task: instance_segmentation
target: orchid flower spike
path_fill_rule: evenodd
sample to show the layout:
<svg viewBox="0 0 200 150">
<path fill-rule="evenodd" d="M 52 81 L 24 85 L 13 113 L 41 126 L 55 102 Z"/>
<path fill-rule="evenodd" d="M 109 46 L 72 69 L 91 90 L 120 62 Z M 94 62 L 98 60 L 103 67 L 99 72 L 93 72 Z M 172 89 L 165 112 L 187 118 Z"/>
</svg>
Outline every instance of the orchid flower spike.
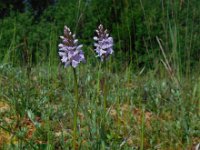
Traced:
<svg viewBox="0 0 200 150">
<path fill-rule="evenodd" d="M 94 45 L 95 47 L 94 51 L 97 53 L 97 57 L 100 57 L 101 61 L 103 61 L 108 58 L 112 53 L 113 55 L 114 50 L 113 52 L 113 38 L 110 36 L 109 35 L 107 30 L 102 27 L 104 26 L 100 24 L 97 30 L 96 29 L 97 36 L 96 36 L 93 38 L 95 41 Z"/>
<path fill-rule="evenodd" d="M 59 49 L 59 55 L 61 58 L 61 62 L 66 66 L 64 67 L 71 66 L 74 68 L 76 68 L 80 62 L 85 62 L 85 59 L 84 54 L 82 50 L 82 46 L 84 45 L 78 45 L 78 39 L 75 38 L 75 33 L 74 35 L 66 25 L 64 28 L 64 35 L 59 37 L 62 39 L 62 42 L 58 45 Z"/>
</svg>

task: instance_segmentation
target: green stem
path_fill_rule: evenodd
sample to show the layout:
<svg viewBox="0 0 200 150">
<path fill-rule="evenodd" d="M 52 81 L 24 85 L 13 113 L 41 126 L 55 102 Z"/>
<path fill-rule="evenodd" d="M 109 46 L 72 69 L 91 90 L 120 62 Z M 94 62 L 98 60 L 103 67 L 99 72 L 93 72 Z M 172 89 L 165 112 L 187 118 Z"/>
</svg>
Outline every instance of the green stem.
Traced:
<svg viewBox="0 0 200 150">
<path fill-rule="evenodd" d="M 74 150 L 76 149 L 76 145 L 77 133 L 77 118 L 78 104 L 79 101 L 78 96 L 78 85 L 77 76 L 75 68 L 73 68 L 74 78 L 74 84 L 75 98 L 74 114 L 74 133 L 73 137 L 74 135 L 73 140 L 73 146 Z"/>
<path fill-rule="evenodd" d="M 106 113 L 107 99 L 107 89 L 106 80 L 105 78 L 104 85 L 104 112 Z"/>
<path fill-rule="evenodd" d="M 142 118 L 141 131 L 141 141 L 140 150 L 143 150 L 144 148 L 144 137 L 145 123 L 145 107 L 142 107 Z"/>
<path fill-rule="evenodd" d="M 100 79 L 101 65 L 101 61 L 99 64 L 98 75 L 97 87 L 97 91 L 98 97 L 97 95 L 98 100 L 97 98 L 97 104 L 99 100 L 100 102 Z"/>
<path fill-rule="evenodd" d="M 106 82 L 107 76 L 103 76 L 106 77 L 104 79 L 103 92 L 104 96 L 103 94 L 104 98 L 104 111 L 106 115 L 107 100 L 107 86 Z M 105 69 L 106 73 L 108 73 L 107 64 L 105 60 Z"/>
</svg>

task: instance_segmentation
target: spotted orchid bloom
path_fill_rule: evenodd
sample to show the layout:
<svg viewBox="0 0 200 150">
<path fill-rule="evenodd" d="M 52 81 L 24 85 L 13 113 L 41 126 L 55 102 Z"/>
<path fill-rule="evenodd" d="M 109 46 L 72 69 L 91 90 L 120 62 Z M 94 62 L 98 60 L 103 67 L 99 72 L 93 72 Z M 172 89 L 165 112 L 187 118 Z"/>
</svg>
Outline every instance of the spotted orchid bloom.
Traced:
<svg viewBox="0 0 200 150">
<path fill-rule="evenodd" d="M 114 50 L 113 52 L 113 39 L 110 35 L 109 37 L 108 31 L 103 28 L 103 25 L 100 24 L 97 30 L 96 29 L 97 36 L 94 37 L 95 43 L 94 42 L 95 49 L 94 49 L 97 54 L 97 57 L 100 57 L 101 61 L 103 61 L 108 58 L 112 53 L 113 55 Z"/>
<path fill-rule="evenodd" d="M 75 34 L 72 35 L 71 31 L 70 30 L 66 25 L 64 28 L 64 35 L 59 37 L 62 39 L 62 43 L 61 43 L 58 45 L 59 49 L 59 55 L 61 58 L 61 62 L 66 66 L 64 67 L 71 66 L 74 68 L 76 68 L 80 62 L 85 62 L 85 59 L 84 54 L 82 50 L 82 46 L 84 45 L 78 45 L 78 39 L 75 38 Z"/>
</svg>

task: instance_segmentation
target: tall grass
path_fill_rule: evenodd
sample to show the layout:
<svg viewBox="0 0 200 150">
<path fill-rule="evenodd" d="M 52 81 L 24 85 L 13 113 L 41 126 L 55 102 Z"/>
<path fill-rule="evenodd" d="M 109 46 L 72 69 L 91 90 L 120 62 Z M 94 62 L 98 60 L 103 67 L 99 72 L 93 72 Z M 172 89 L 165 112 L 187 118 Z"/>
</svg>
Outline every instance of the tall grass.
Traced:
<svg viewBox="0 0 200 150">
<path fill-rule="evenodd" d="M 30 25 L 26 15 L 17 14 L 0 22 L 3 27 L 0 32 L 0 47 L 2 62 L 0 66 L 0 144 L 3 149 L 72 149 L 74 140 L 74 147 L 81 149 L 193 149 L 199 142 L 199 119 L 200 79 L 198 70 L 200 62 L 195 55 L 199 55 L 197 49 L 199 36 L 196 32 L 196 21 L 191 21 L 191 17 L 197 18 L 197 12 L 190 13 L 192 4 L 189 0 L 183 4 L 177 1 L 174 5 L 172 0 L 157 2 L 139 0 L 134 2 L 130 0 L 122 1 L 109 1 L 102 5 L 97 1 L 83 1 L 79 0 L 68 4 L 66 9 L 66 4 L 61 2 L 56 5 L 55 10 L 50 8 L 45 12 L 40 22 L 27 29 L 20 23 L 25 22 Z M 65 69 L 59 65 L 59 59 L 57 52 L 58 37 L 64 24 L 70 24 L 84 43 L 88 44 L 84 47 L 87 58 L 87 63 L 80 66 L 77 71 L 79 78 L 79 91 L 76 98 L 80 100 L 74 109 L 73 93 L 78 91 L 73 89 L 72 69 Z M 106 64 L 99 65 L 93 54 L 90 39 L 93 35 L 93 31 L 100 22 L 106 24 L 114 37 L 115 43 L 115 55 Z M 46 20 L 54 11 L 56 20 L 50 23 Z M 104 12 L 115 12 L 113 18 L 108 18 Z M 181 10 L 185 11 L 186 16 L 182 22 Z M 76 123 L 73 122 L 74 111 L 77 112 Z M 24 36 L 27 37 L 27 43 L 20 39 Z M 92 12 L 96 8 L 100 7 L 97 12 Z M 2 104 L 8 107 L 3 110 Z M 118 7 L 118 3 L 122 4 L 122 8 Z M 26 53 L 28 61 L 24 61 Z M 153 7 L 160 8 L 157 12 Z M 110 9 L 105 11 L 103 6 Z M 93 13 L 98 16 L 91 17 Z M 24 65 L 23 61 L 29 63 Z M 181 23 L 185 23 L 184 28 Z"/>
</svg>

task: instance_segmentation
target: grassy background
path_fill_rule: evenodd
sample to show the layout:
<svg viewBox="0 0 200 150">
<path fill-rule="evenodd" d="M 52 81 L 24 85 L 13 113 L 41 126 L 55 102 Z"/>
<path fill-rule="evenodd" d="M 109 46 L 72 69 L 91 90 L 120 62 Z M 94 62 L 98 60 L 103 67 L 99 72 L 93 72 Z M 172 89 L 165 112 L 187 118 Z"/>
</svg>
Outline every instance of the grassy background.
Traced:
<svg viewBox="0 0 200 150">
<path fill-rule="evenodd" d="M 62 35 L 64 25 L 68 25 L 84 45 L 83 49 L 88 63 L 78 66 L 79 93 L 80 101 L 78 109 L 78 131 L 77 148 L 82 149 L 170 149 L 193 149 L 200 141 L 200 127 L 199 113 L 200 106 L 199 102 L 200 96 L 200 58 L 200 32 L 199 27 L 200 15 L 199 10 L 200 4 L 198 0 L 177 1 L 129 0 L 108 0 L 104 2 L 96 0 L 59 0 L 54 4 L 50 5 L 40 13 L 26 3 L 24 11 L 20 12 L 11 7 L 9 13 L 0 19 L 0 88 L 0 144 L 2 149 L 71 149 L 73 136 L 73 114 L 74 106 L 73 73 L 71 68 L 65 68 L 59 64 L 58 50 L 59 36 Z M 99 68 L 99 60 L 94 57 L 92 36 L 99 23 L 103 24 L 113 36 L 115 44 L 114 49 L 115 53 L 108 62 Z M 103 104 L 105 83 L 107 87 L 107 106 L 105 111 Z M 1 2 L 2 9 L 5 3 Z"/>
</svg>

